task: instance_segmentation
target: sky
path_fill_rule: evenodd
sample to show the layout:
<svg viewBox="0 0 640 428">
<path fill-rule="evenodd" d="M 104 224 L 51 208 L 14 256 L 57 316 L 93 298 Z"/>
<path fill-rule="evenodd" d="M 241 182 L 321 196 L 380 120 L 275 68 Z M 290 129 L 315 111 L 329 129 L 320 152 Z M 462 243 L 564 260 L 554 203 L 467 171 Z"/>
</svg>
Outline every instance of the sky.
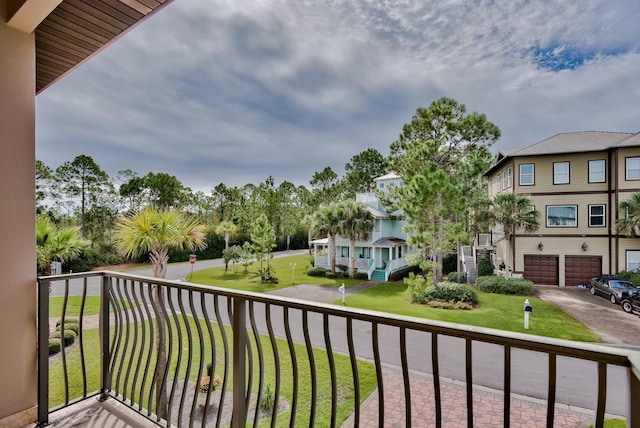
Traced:
<svg viewBox="0 0 640 428">
<path fill-rule="evenodd" d="M 114 179 L 120 170 L 130 169 L 140 174 L 165 172 L 175 176 L 188 188 L 208 193 L 220 182 L 232 187 L 261 182 L 271 175 L 277 184 L 285 180 L 308 186 L 313 173 L 329 166 L 341 176 L 351 157 L 371 147 L 385 155 L 418 107 L 427 107 L 442 96 L 454 98 L 472 112 L 484 113 L 503 133 L 491 151 L 528 146 L 560 132 L 593 131 L 640 132 L 640 1 L 636 0 L 475 0 L 226 0 L 176 0 L 171 4 L 36 97 L 36 156 L 53 169 L 81 154 L 88 155 Z"/>
</svg>

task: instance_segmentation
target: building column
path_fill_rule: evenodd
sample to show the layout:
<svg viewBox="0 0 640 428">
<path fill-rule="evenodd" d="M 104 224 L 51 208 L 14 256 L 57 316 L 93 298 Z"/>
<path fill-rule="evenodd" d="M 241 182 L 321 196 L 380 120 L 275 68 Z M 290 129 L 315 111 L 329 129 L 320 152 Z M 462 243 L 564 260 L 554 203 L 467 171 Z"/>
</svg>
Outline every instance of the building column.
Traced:
<svg viewBox="0 0 640 428">
<path fill-rule="evenodd" d="M 0 427 L 19 427 L 35 421 L 37 377 L 36 368 L 36 268 L 35 235 L 35 36 L 7 25 L 7 0 L 0 0 L 0 105 L 0 198 L 2 205 L 0 216 L 0 340 L 2 347 L 0 359 Z"/>
</svg>

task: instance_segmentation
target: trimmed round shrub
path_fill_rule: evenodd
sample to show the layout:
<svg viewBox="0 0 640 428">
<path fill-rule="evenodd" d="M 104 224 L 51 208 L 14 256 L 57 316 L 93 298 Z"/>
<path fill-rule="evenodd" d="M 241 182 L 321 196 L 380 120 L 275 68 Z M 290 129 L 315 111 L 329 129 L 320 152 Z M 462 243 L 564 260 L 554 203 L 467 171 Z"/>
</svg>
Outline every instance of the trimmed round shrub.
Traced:
<svg viewBox="0 0 640 428">
<path fill-rule="evenodd" d="M 355 274 L 355 278 L 357 279 L 368 280 L 368 276 L 367 272 L 356 272 Z"/>
<path fill-rule="evenodd" d="M 61 346 L 59 338 L 58 339 L 54 339 L 50 338 L 48 344 L 48 355 L 53 355 L 59 353 L 61 350 Z"/>
<path fill-rule="evenodd" d="M 481 276 L 477 278 L 476 284 L 478 289 L 485 292 L 498 294 L 530 296 L 534 294 L 534 290 L 533 283 L 529 280 L 517 278 L 506 278 L 498 276 Z"/>
<path fill-rule="evenodd" d="M 412 294 L 412 303 L 427 303 L 436 300 L 447 302 L 454 304 L 458 302 L 473 304 L 478 303 L 477 293 L 472 287 L 466 284 L 462 284 L 446 282 L 442 282 L 435 286 L 432 285 L 427 287 L 424 291 Z"/>
<path fill-rule="evenodd" d="M 76 332 L 76 337 L 79 333 L 79 328 L 80 330 L 79 324 L 73 323 L 68 323 L 70 324 L 65 323 L 65 330 L 69 330 L 74 332 L 75 334 Z M 59 324 L 56 328 L 57 331 L 59 331 L 61 326 Z"/>
<path fill-rule="evenodd" d="M 494 268 L 490 260 L 486 259 L 483 259 L 479 261 L 478 268 L 478 276 L 487 276 L 494 275 Z"/>
<path fill-rule="evenodd" d="M 329 270 L 325 268 L 321 267 L 315 267 L 308 269 L 307 272 L 306 272 L 308 276 L 319 277 L 325 276 L 326 272 L 330 271 Z"/>
<path fill-rule="evenodd" d="M 338 277 L 339 276 L 335 273 L 330 272 L 332 271 L 326 271 L 325 273 L 325 277 L 327 278 L 334 279 Z"/>
<path fill-rule="evenodd" d="M 77 336 L 75 332 L 71 330 L 65 330 L 64 333 L 64 344 L 65 346 L 69 346 L 74 343 L 75 339 Z M 56 338 L 59 342 L 60 337 L 61 339 L 61 334 L 59 330 L 57 330 L 50 334 L 49 338 L 55 340 Z"/>
<path fill-rule="evenodd" d="M 466 278 L 464 272 L 450 272 L 447 276 L 447 280 L 448 282 L 459 283 L 464 283 L 466 282 Z M 459 273 L 459 277 L 458 279 L 458 275 Z"/>
<path fill-rule="evenodd" d="M 79 324 L 79 320 L 76 318 L 65 318 L 65 327 L 70 326 L 68 325 L 74 324 L 78 325 Z M 62 321 L 60 318 L 56 323 L 56 328 L 59 328 L 60 324 L 61 326 Z"/>
</svg>

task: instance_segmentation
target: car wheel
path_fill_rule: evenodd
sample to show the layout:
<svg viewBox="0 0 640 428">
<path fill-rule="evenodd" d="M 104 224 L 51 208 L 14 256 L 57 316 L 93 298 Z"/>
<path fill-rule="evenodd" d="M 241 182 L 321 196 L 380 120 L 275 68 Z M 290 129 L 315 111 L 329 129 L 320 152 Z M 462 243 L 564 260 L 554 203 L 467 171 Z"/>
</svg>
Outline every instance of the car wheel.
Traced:
<svg viewBox="0 0 640 428">
<path fill-rule="evenodd" d="M 610 296 L 610 299 L 609 299 L 612 304 L 616 304 L 617 302 L 617 300 L 615 294 L 612 293 Z"/>
<path fill-rule="evenodd" d="M 627 300 L 624 300 L 622 303 L 622 309 L 627 313 L 632 313 L 633 311 L 633 307 L 631 302 Z"/>
<path fill-rule="evenodd" d="M 596 290 L 594 286 L 593 285 L 590 289 L 590 293 L 593 295 L 597 294 L 596 293 Z"/>
</svg>

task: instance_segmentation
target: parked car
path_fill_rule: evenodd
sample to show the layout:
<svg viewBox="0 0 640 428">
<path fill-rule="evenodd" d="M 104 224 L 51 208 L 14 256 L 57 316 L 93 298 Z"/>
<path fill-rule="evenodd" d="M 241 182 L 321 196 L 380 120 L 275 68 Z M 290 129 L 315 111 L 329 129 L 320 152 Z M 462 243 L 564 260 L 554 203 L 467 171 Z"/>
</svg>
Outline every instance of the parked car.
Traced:
<svg viewBox="0 0 640 428">
<path fill-rule="evenodd" d="M 601 294 L 609 299 L 612 304 L 615 304 L 621 301 L 623 291 L 635 291 L 639 290 L 628 280 L 614 276 L 600 276 L 590 279 L 590 291 L 592 295 Z"/>
<path fill-rule="evenodd" d="M 640 290 L 633 291 L 623 291 L 621 297 L 621 302 L 622 308 L 625 312 L 630 313 L 634 311 L 640 312 Z"/>
</svg>

